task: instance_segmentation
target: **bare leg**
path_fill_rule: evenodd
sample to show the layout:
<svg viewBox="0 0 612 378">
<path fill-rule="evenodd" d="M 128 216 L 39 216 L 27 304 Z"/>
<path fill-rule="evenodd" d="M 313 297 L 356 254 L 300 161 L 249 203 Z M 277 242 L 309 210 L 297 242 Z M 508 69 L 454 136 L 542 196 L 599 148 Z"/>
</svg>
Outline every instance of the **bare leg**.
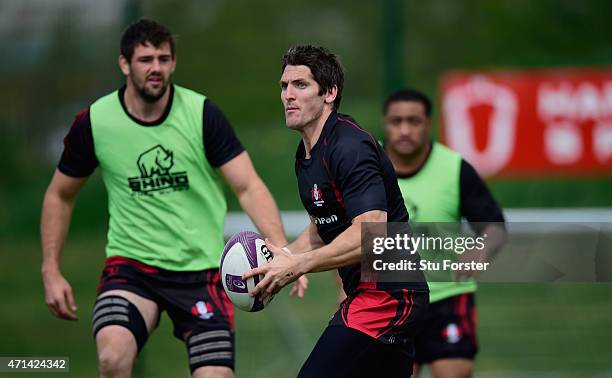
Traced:
<svg viewBox="0 0 612 378">
<path fill-rule="evenodd" d="M 435 378 L 470 378 L 473 376 L 474 364 L 473 360 L 462 358 L 447 358 L 433 361 L 431 365 L 432 375 Z"/>
<path fill-rule="evenodd" d="M 117 325 L 110 325 L 101 329 L 96 336 L 96 343 L 98 354 L 98 358 L 99 374 L 101 378 L 118 378 L 131 377 L 134 364 L 135 364 L 138 351 L 135 337 L 129 330 L 124 327 Z M 98 297 L 101 298 L 112 295 L 124 297 L 137 307 L 144 319 L 149 333 L 151 332 L 157 323 L 159 315 L 159 309 L 156 303 L 131 292 L 123 290 L 112 290 L 103 293 Z"/>
</svg>

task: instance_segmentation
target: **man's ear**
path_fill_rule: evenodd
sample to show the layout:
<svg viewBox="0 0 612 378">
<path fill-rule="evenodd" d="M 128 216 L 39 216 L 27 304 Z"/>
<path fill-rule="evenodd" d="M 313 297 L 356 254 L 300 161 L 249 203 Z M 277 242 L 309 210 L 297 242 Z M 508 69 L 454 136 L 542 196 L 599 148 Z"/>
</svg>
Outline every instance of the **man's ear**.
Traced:
<svg viewBox="0 0 612 378">
<path fill-rule="evenodd" d="M 338 93 L 338 89 L 337 86 L 334 86 L 330 89 L 329 89 L 325 95 L 324 102 L 327 104 L 333 104 L 336 98 Z"/>
<path fill-rule="evenodd" d="M 130 73 L 130 64 L 128 60 L 122 55 L 120 55 L 118 59 L 118 64 L 121 71 L 125 76 L 128 76 Z"/>
<path fill-rule="evenodd" d="M 173 74 L 176 68 L 177 60 L 177 55 L 174 55 L 173 59 L 172 57 L 172 61 L 171 74 Z"/>
</svg>

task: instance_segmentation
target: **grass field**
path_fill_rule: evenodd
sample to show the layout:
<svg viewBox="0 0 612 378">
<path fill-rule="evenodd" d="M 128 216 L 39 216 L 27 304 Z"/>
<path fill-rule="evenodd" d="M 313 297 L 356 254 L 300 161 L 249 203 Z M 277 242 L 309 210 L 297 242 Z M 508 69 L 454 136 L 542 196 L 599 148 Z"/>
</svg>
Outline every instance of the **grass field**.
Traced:
<svg viewBox="0 0 612 378">
<path fill-rule="evenodd" d="M 480 377 L 612 377 L 612 284 L 488 284 L 481 286 L 478 297 L 479 311 L 479 339 L 481 348 L 476 368 Z M 39 272 L 40 252 L 36 241 L 0 241 L 3 260 L 0 269 L 0 295 L 3 304 L 0 316 L 0 356 L 69 356 L 71 370 L 69 374 L 46 374 L 45 377 L 96 377 L 96 362 L 94 344 L 90 332 L 90 318 L 94 294 L 103 260 L 103 239 L 71 238 L 64 253 L 64 272 L 75 290 L 80 320 L 76 322 L 61 321 L 51 317 L 45 306 Z M 311 274 L 311 287 L 305 300 L 288 298 L 286 292 L 279 294 L 268 308 L 260 313 L 237 312 L 237 377 L 293 377 L 319 336 L 335 307 L 335 289 L 329 274 Z M 171 336 L 171 323 L 163 316 L 160 326 L 144 350 L 138 370 L 141 377 L 188 377 L 185 346 Z M 28 374 L 15 374 L 14 377 L 24 377 Z M 3 378 L 12 374 L 0 374 Z"/>
</svg>

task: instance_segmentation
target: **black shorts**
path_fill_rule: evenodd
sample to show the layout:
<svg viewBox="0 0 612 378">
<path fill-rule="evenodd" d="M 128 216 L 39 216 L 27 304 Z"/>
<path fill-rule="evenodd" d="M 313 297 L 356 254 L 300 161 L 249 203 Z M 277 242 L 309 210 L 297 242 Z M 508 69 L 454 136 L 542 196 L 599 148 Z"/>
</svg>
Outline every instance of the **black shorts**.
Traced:
<svg viewBox="0 0 612 378">
<path fill-rule="evenodd" d="M 465 293 L 436 302 L 430 304 L 422 330 L 417 336 L 415 344 L 417 363 L 429 363 L 436 360 L 447 358 L 459 358 L 474 359 L 478 349 L 476 333 L 475 293 Z"/>
<path fill-rule="evenodd" d="M 233 307 L 222 286 L 218 269 L 182 272 L 170 271 L 150 266 L 135 260 L 118 256 L 114 256 L 107 259 L 97 290 L 99 294 L 112 290 L 126 290 L 153 301 L 160 307 L 160 313 L 166 310 L 173 323 L 175 336 L 183 342 L 185 333 L 196 330 L 201 331 L 228 330 L 233 335 L 234 324 Z"/>
<path fill-rule="evenodd" d="M 412 364 L 414 356 L 414 338 L 420 327 L 428 305 L 428 292 L 403 289 L 387 291 L 368 289 L 359 289 L 347 297 L 318 341 L 299 373 L 299 378 L 312 377 L 409 377 L 412 371 Z"/>
</svg>

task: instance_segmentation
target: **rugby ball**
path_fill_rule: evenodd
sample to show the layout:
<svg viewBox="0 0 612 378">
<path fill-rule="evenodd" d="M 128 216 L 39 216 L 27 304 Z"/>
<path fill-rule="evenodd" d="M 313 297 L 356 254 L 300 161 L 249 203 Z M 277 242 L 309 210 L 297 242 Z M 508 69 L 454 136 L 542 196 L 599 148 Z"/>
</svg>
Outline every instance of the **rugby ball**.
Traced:
<svg viewBox="0 0 612 378">
<path fill-rule="evenodd" d="M 252 277 L 246 280 L 242 280 L 242 275 L 249 270 L 266 264 L 272 259 L 272 255 L 265 244 L 264 237 L 256 232 L 244 231 L 236 234 L 227 242 L 222 254 L 220 264 L 220 274 L 224 290 L 230 299 L 237 308 L 245 311 L 254 312 L 262 310 L 271 300 L 272 296 L 267 297 L 263 302 L 259 296 L 253 297 L 248 294 L 259 282 L 263 277 L 263 275 Z"/>
</svg>

